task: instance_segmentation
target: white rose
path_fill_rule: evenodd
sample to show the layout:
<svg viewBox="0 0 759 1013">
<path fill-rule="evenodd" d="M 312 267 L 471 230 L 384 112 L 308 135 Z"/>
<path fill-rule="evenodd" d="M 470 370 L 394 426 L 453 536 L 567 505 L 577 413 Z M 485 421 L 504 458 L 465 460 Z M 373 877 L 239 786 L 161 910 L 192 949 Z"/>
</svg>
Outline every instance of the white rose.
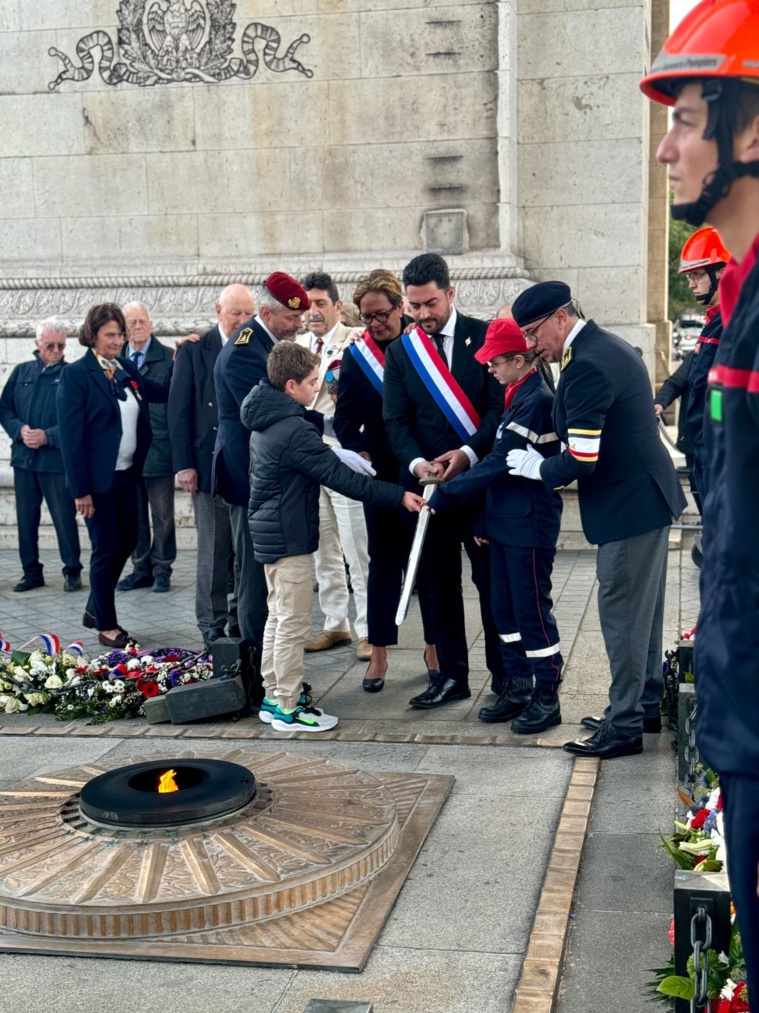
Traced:
<svg viewBox="0 0 759 1013">
<path fill-rule="evenodd" d="M 26 697 L 27 703 L 31 706 L 40 706 L 46 703 L 46 698 L 44 694 L 40 693 L 29 693 Z"/>
<path fill-rule="evenodd" d="M 59 689 L 63 687 L 63 683 L 59 676 L 54 674 L 49 677 L 44 684 L 44 687 L 48 689 Z"/>
<path fill-rule="evenodd" d="M 30 653 L 30 663 L 34 664 L 39 662 L 48 655 L 44 655 L 42 651 L 37 649 Z"/>
<path fill-rule="evenodd" d="M 20 666 L 14 666 L 13 673 L 16 678 L 22 681 L 29 681 L 30 677 L 29 673 L 24 669 Z"/>
</svg>

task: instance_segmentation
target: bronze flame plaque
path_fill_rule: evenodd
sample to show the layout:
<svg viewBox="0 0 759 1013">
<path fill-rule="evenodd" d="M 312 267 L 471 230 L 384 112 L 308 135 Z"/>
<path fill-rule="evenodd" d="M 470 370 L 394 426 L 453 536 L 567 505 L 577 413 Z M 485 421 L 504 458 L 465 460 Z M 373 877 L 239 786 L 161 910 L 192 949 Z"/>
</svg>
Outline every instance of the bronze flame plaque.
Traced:
<svg viewBox="0 0 759 1013">
<path fill-rule="evenodd" d="M 166 759 L 166 764 L 199 758 L 228 760 L 247 768 L 255 776 L 258 792 L 246 806 L 228 815 L 183 826 L 156 828 L 103 826 L 82 816 L 78 792 L 91 779 L 122 764 L 87 765 L 32 778 L 0 793 L 0 951 L 143 959 L 315 967 L 360 971 L 417 855 L 452 786 L 452 776 L 368 773 L 318 756 L 234 749 L 221 753 L 185 751 Z"/>
</svg>

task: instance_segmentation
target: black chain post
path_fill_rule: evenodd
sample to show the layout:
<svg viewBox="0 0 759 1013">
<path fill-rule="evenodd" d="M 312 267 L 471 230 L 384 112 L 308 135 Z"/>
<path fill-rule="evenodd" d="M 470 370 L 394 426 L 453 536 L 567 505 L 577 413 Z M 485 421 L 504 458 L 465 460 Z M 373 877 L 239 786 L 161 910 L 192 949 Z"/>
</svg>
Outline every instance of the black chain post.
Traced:
<svg viewBox="0 0 759 1013">
<path fill-rule="evenodd" d="M 708 952 L 712 945 L 712 922 L 710 917 L 703 906 L 699 906 L 691 920 L 690 931 L 690 940 L 693 951 L 695 982 L 695 995 L 690 1001 L 690 1013 L 696 1013 L 705 1009 L 708 1001 L 707 993 L 709 970 L 709 956 Z M 703 933 L 703 939 L 698 938 Z"/>
<path fill-rule="evenodd" d="M 675 999 L 675 1013 L 691 1013 L 708 1009 L 707 991 L 709 970 L 708 950 L 728 953 L 732 929 L 730 917 L 730 895 L 726 873 L 696 873 L 682 870 L 675 873 L 674 906 L 675 928 L 675 974 L 688 977 L 688 959 L 693 958 L 696 981 L 695 994 L 693 1000 Z"/>
</svg>

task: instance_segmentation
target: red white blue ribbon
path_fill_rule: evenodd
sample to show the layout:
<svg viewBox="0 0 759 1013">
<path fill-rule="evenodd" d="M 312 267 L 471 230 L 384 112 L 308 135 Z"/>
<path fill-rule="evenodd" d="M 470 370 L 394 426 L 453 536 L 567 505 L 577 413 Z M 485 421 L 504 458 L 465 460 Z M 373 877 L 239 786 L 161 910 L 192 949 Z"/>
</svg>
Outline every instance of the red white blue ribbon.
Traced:
<svg viewBox="0 0 759 1013">
<path fill-rule="evenodd" d="M 38 640 L 43 644 L 46 654 L 52 656 L 59 653 L 61 648 L 60 640 L 56 635 L 48 633 L 41 633 L 25 643 L 22 647 L 21 650 L 33 644 Z"/>
<path fill-rule="evenodd" d="M 76 657 L 83 658 L 84 656 L 84 648 L 82 642 L 73 642 L 66 647 L 63 653 Z"/>
<path fill-rule="evenodd" d="M 401 339 L 410 359 L 420 378 L 449 422 L 462 440 L 466 440 L 476 433 L 481 424 L 481 420 L 468 398 L 442 359 L 431 340 L 418 326 L 412 333 L 403 335 Z"/>
<path fill-rule="evenodd" d="M 357 364 L 377 392 L 382 396 L 383 391 L 385 355 L 367 331 L 353 343 L 352 348 Z"/>
<path fill-rule="evenodd" d="M 11 654 L 11 646 L 9 642 L 5 640 L 2 633 L 0 631 L 0 653 L 4 653 Z"/>
</svg>

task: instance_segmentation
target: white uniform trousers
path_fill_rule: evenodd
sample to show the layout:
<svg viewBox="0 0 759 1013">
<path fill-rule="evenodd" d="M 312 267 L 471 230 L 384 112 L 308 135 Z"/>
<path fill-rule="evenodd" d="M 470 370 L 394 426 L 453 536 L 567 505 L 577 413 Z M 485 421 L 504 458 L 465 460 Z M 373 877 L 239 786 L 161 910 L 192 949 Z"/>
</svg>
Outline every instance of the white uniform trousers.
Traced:
<svg viewBox="0 0 759 1013">
<path fill-rule="evenodd" d="M 315 571 L 319 589 L 318 594 L 320 607 L 325 616 L 325 630 L 330 631 L 350 631 L 348 612 L 349 594 L 342 555 L 348 563 L 356 610 L 355 631 L 359 639 L 368 637 L 367 606 L 367 586 L 369 562 L 366 523 L 362 504 L 323 486 L 320 492 L 320 518 L 319 547 L 315 555 Z"/>
</svg>

